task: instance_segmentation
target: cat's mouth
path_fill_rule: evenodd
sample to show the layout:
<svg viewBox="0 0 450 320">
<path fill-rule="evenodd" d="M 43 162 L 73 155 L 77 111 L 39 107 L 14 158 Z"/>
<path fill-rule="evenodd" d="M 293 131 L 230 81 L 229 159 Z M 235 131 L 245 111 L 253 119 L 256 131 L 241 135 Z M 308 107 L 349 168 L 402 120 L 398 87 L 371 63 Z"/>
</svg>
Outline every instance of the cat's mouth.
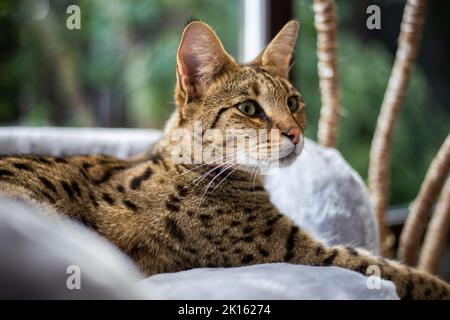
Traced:
<svg viewBox="0 0 450 320">
<path fill-rule="evenodd" d="M 299 143 L 295 145 L 294 146 L 290 152 L 286 155 L 280 157 L 279 161 L 280 167 L 284 167 L 288 166 L 294 162 L 296 158 L 300 155 L 303 150 L 304 144 L 304 139 L 305 138 L 301 137 Z"/>
<path fill-rule="evenodd" d="M 249 165 L 247 165 L 248 169 L 253 169 L 257 167 L 261 169 L 270 169 L 280 167 L 285 167 L 291 165 L 301 153 L 303 151 L 304 143 L 304 139 L 302 136 L 297 144 L 293 144 L 290 140 L 286 140 L 281 143 L 279 150 L 277 155 L 263 159 L 256 160 L 257 163 Z"/>
</svg>

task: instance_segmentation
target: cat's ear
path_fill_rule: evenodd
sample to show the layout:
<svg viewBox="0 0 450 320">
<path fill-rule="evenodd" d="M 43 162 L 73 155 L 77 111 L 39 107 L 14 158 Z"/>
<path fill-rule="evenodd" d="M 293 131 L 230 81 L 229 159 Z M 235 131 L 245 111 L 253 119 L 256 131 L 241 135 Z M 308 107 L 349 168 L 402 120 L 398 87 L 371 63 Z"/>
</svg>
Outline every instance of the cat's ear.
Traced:
<svg viewBox="0 0 450 320">
<path fill-rule="evenodd" d="M 266 47 L 250 64 L 253 65 L 259 65 L 272 67 L 279 76 L 287 77 L 289 71 L 290 63 L 295 46 L 296 41 L 298 34 L 299 24 L 296 20 L 291 20 L 285 25 Z"/>
<path fill-rule="evenodd" d="M 213 30 L 205 23 L 198 21 L 193 21 L 185 27 L 179 47 L 177 57 L 177 67 L 178 87 L 188 99 L 200 96 L 206 85 L 215 77 L 219 75 L 230 65 L 235 63 L 233 59 L 224 49 L 219 39 Z"/>
</svg>

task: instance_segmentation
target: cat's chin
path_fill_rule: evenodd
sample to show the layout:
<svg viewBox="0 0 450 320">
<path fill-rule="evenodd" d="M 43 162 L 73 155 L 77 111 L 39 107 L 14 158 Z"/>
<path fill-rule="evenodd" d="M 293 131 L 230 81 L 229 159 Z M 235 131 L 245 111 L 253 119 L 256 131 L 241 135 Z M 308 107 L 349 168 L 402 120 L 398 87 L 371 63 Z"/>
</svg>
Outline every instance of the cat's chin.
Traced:
<svg viewBox="0 0 450 320">
<path fill-rule="evenodd" d="M 272 173 L 272 169 L 281 168 L 289 166 L 296 160 L 298 156 L 302 153 L 304 145 L 304 138 L 301 138 L 300 142 L 292 149 L 292 151 L 279 158 L 277 161 L 256 161 L 259 163 L 256 165 L 248 165 L 240 167 L 245 171 L 253 173 L 257 169 L 259 169 L 259 173 L 263 175 Z"/>
<path fill-rule="evenodd" d="M 304 145 L 304 139 L 303 137 L 299 140 L 301 141 L 297 144 L 292 152 L 284 157 L 283 157 L 279 159 L 279 163 L 280 167 L 286 167 L 292 164 L 297 158 L 302 153 Z"/>
<path fill-rule="evenodd" d="M 259 169 L 259 174 L 263 175 L 267 175 L 271 174 L 273 169 L 282 168 L 290 166 L 297 158 L 300 155 L 301 151 L 297 153 L 298 152 L 294 151 L 293 152 L 284 157 L 280 158 L 278 161 L 274 162 L 261 162 L 257 165 L 253 166 L 245 166 L 244 165 L 243 170 L 251 173 L 254 173 L 256 169 Z"/>
</svg>

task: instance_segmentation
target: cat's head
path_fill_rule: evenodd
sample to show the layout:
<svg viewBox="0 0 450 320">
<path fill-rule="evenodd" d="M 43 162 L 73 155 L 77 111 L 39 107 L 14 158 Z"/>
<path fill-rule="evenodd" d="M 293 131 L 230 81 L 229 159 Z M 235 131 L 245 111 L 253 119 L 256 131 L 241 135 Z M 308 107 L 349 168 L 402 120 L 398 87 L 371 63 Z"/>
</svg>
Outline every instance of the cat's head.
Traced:
<svg viewBox="0 0 450 320">
<path fill-rule="evenodd" d="M 171 134 L 177 129 L 187 129 L 194 138 L 194 143 L 200 144 L 203 149 L 203 159 L 198 162 L 198 153 L 196 163 L 204 163 L 212 160 L 229 161 L 233 158 L 243 163 L 251 159 L 244 167 L 248 168 L 266 166 L 275 163 L 288 164 L 302 151 L 306 121 L 305 109 L 300 94 L 288 79 L 290 63 L 298 32 L 298 22 L 290 21 L 254 60 L 246 64 L 239 64 L 226 52 L 214 31 L 205 23 L 196 20 L 185 27 L 178 50 L 176 71 L 177 79 L 175 98 L 177 109 L 166 126 L 166 135 Z M 228 145 L 233 142 L 235 146 L 232 152 Z M 252 132 L 256 133 L 256 144 L 252 136 Z M 179 147 L 173 154 L 181 152 Z M 242 145 L 243 140 L 250 142 Z"/>
</svg>

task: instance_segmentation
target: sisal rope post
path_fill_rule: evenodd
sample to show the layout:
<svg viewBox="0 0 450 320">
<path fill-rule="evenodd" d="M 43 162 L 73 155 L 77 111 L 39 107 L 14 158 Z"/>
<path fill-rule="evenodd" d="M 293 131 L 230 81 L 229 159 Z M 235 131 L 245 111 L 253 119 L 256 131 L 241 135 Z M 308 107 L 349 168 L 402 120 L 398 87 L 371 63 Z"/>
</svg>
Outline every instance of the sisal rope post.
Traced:
<svg viewBox="0 0 450 320">
<path fill-rule="evenodd" d="M 337 36 L 337 17 L 335 4 L 334 0 L 314 0 L 313 6 L 314 14 L 315 27 L 317 31 L 317 46 L 318 68 L 319 81 L 322 107 L 318 127 L 318 141 L 322 146 L 331 147 L 335 147 L 337 139 L 340 103 L 339 81 L 338 77 Z"/>
<path fill-rule="evenodd" d="M 395 125 L 400 111 L 403 104 L 405 95 L 420 44 L 427 0 L 408 0 L 405 6 L 402 19 L 398 44 L 395 60 L 378 118 L 371 147 L 369 168 L 368 175 L 368 183 L 371 196 L 371 200 L 374 206 L 378 222 L 380 233 L 380 248 L 382 256 L 388 256 L 393 244 L 393 237 L 385 222 L 385 215 L 389 202 L 389 175 L 390 149 Z"/>
<path fill-rule="evenodd" d="M 450 228 L 450 178 L 448 178 L 445 184 L 434 213 L 429 224 L 424 242 L 419 259 L 418 268 L 421 270 L 435 274 L 437 270 L 439 261 L 445 248 Z"/>
<path fill-rule="evenodd" d="M 418 250 L 421 240 L 423 234 L 431 212 L 432 207 L 436 200 L 448 175 L 450 168 L 450 134 L 449 134 L 431 164 L 428 170 L 419 192 L 411 207 L 410 212 L 404 226 L 400 239 L 399 254 L 402 261 L 409 265 L 414 265 L 416 262 Z"/>
</svg>

